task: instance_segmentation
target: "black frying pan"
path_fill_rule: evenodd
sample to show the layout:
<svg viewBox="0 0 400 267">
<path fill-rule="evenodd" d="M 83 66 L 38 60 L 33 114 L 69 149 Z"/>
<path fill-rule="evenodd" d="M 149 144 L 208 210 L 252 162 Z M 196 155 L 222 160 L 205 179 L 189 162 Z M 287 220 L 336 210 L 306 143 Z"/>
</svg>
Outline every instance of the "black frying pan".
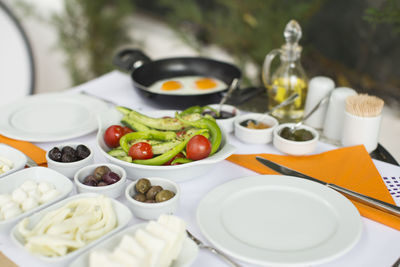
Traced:
<svg viewBox="0 0 400 267">
<path fill-rule="evenodd" d="M 204 105 L 219 102 L 222 96 L 222 92 L 227 90 L 227 88 L 219 92 L 210 92 L 205 94 L 193 95 L 171 95 L 153 92 L 148 91 L 148 87 L 159 80 L 183 76 L 195 76 L 214 77 L 230 85 L 234 79 L 241 79 L 241 71 L 234 65 L 202 57 L 189 57 L 169 58 L 153 61 L 140 50 L 130 49 L 126 49 L 117 53 L 113 60 L 113 64 L 126 71 L 130 71 L 134 87 L 146 96 L 151 98 L 159 105 L 170 108 L 185 108 L 194 105 Z"/>
</svg>

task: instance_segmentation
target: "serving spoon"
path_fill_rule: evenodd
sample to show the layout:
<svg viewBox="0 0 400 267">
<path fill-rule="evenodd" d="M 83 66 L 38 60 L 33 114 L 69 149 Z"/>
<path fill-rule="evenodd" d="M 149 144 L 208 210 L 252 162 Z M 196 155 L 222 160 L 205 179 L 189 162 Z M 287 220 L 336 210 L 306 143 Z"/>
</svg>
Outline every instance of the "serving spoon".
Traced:
<svg viewBox="0 0 400 267">
<path fill-rule="evenodd" d="M 298 122 L 290 127 L 290 129 L 291 133 L 292 133 L 300 127 L 304 122 L 306 120 L 316 111 L 317 111 L 319 107 L 323 104 L 329 99 L 331 94 L 329 93 L 321 99 L 302 119 Z"/>
<path fill-rule="evenodd" d="M 294 93 L 278 105 L 274 107 L 270 110 L 264 114 L 260 117 L 259 116 L 258 121 L 263 121 L 263 119 L 270 115 L 276 110 L 292 103 L 299 97 L 299 95 L 298 93 Z M 247 127 L 248 126 L 250 122 L 256 123 L 258 123 L 253 120 L 249 120 L 247 123 Z"/>
<path fill-rule="evenodd" d="M 222 106 L 232 94 L 235 89 L 237 88 L 239 81 L 238 77 L 237 79 L 236 77 L 231 83 L 227 92 L 225 96 L 223 97 L 218 105 L 218 113 L 221 113 Z"/>
</svg>

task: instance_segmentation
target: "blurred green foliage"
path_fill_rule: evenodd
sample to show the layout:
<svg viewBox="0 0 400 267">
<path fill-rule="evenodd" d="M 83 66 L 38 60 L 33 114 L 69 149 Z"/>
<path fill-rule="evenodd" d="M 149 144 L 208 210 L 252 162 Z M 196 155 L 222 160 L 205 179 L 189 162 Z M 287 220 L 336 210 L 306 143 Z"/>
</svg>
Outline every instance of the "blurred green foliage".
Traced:
<svg viewBox="0 0 400 267">
<path fill-rule="evenodd" d="M 67 56 L 66 65 L 75 84 L 81 83 L 114 69 L 112 65 L 112 55 L 118 47 L 132 41 L 127 32 L 128 26 L 125 21 L 125 17 L 132 14 L 133 6 L 129 0 L 98 0 L 94 1 L 86 0 L 64 0 L 64 6 L 65 8 L 63 14 L 54 15 L 52 19 L 53 24 L 57 27 L 59 36 L 59 46 L 66 52 Z"/>
<path fill-rule="evenodd" d="M 392 26 L 395 34 L 400 34 L 400 0 L 386 0 L 381 7 L 377 8 L 370 8 L 366 10 L 365 19 L 370 22 L 374 24 L 386 24 Z"/>
</svg>

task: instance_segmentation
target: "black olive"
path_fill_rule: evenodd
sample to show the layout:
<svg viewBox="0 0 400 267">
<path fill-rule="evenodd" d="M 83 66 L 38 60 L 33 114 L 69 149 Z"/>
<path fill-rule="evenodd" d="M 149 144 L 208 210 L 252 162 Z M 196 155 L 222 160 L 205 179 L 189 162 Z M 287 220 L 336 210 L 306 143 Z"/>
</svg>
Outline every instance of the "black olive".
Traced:
<svg viewBox="0 0 400 267">
<path fill-rule="evenodd" d="M 75 154 L 75 149 L 74 149 L 70 146 L 64 146 L 61 151 L 63 155 L 64 154 Z"/>
<path fill-rule="evenodd" d="M 55 161 L 61 161 L 61 158 L 62 154 L 60 150 L 56 147 L 55 147 L 49 151 L 49 158 Z"/>
<path fill-rule="evenodd" d="M 61 158 L 61 162 L 67 163 L 72 162 L 74 162 L 78 160 L 73 152 L 72 154 L 70 153 L 63 153 Z"/>
<path fill-rule="evenodd" d="M 78 159 L 83 159 L 89 156 L 90 154 L 90 150 L 84 145 L 78 145 L 76 149 L 76 150 L 75 154 Z"/>
</svg>

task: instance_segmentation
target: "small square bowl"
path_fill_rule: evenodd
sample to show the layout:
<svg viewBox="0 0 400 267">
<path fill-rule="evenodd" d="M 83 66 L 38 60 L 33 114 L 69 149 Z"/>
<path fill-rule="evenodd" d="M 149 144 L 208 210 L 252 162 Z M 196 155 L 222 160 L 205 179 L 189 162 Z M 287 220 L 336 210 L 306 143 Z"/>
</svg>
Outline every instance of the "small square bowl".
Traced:
<svg viewBox="0 0 400 267">
<path fill-rule="evenodd" d="M 127 175 L 125 170 L 121 167 L 114 164 L 100 163 L 102 164 L 92 164 L 82 168 L 76 172 L 74 177 L 74 181 L 77 187 L 77 191 L 80 193 L 96 193 L 105 195 L 112 198 L 117 198 L 123 193 L 126 179 Z M 104 166 L 108 167 L 111 171 L 116 173 L 120 178 L 119 182 L 105 186 L 91 186 L 83 184 L 84 179 L 89 175 L 93 174 L 94 170 L 100 166 Z"/>
<path fill-rule="evenodd" d="M 20 248 L 34 257 L 48 264 L 52 264 L 58 266 L 66 266 L 68 261 L 74 259 L 81 253 L 100 243 L 106 239 L 114 235 L 128 224 L 132 217 L 130 210 L 122 203 L 114 199 L 110 198 L 117 220 L 117 224 L 115 228 L 97 239 L 93 240 L 80 248 L 70 252 L 64 256 L 54 257 L 49 257 L 29 252 L 25 246 L 25 239 L 18 230 L 18 223 L 13 227 L 10 234 L 12 241 Z M 100 196 L 99 194 L 89 193 L 77 194 L 56 203 L 34 214 L 29 217 L 28 229 L 31 229 L 36 226 L 41 219 L 49 213 L 79 199 L 90 198 L 96 198 Z"/>
<path fill-rule="evenodd" d="M 151 182 L 152 187 L 158 185 L 164 189 L 172 191 L 175 195 L 170 199 L 162 202 L 152 203 L 147 203 L 138 201 L 133 198 L 136 193 L 135 187 L 138 180 L 134 181 L 126 188 L 125 192 L 125 196 L 128 202 L 128 205 L 134 215 L 139 218 L 147 220 L 157 219 L 161 214 L 173 214 L 177 209 L 179 205 L 180 194 L 180 188 L 178 184 L 168 179 L 164 178 L 155 177 L 146 178 Z"/>
<path fill-rule="evenodd" d="M 256 144 L 266 144 L 271 142 L 273 137 L 273 133 L 274 129 L 279 125 L 278 121 L 274 117 L 267 115 L 259 113 L 250 113 L 242 115 L 235 119 L 234 124 L 235 128 L 234 133 L 237 138 L 241 141 L 245 143 Z M 249 119 L 262 122 L 269 125 L 271 127 L 264 129 L 250 129 L 240 124 Z"/>
<path fill-rule="evenodd" d="M 24 169 L 9 175 L 0 180 L 0 194 L 11 194 L 12 191 L 22 184 L 28 180 L 31 180 L 37 182 L 47 182 L 53 184 L 54 186 L 60 193 L 56 198 L 48 202 L 36 207 L 17 216 L 6 220 L 0 221 L 0 231 L 6 231 L 12 228 L 19 220 L 53 204 L 65 198 L 69 195 L 73 188 L 73 184 L 68 178 L 61 174 L 51 169 L 43 167 L 33 167 Z"/>
<path fill-rule="evenodd" d="M 25 155 L 20 151 L 10 146 L 4 144 L 0 144 L 0 156 L 9 160 L 13 163 L 13 165 L 10 170 L 7 171 L 1 174 L 0 173 L 0 178 L 10 174 L 16 171 L 21 169 L 26 165 L 27 159 Z"/>
<path fill-rule="evenodd" d="M 281 136 L 280 135 L 281 130 L 286 127 L 293 127 L 296 123 L 284 123 L 275 128 L 274 132 L 273 145 L 280 151 L 287 154 L 297 156 L 304 155 L 312 153 L 315 149 L 319 138 L 319 134 L 314 128 L 304 125 L 299 126 L 299 129 L 304 129 L 308 131 L 313 135 L 313 139 L 306 141 L 295 141 L 286 139 Z"/>
<path fill-rule="evenodd" d="M 90 151 L 90 152 L 89 156 L 85 158 L 78 161 L 65 163 L 67 162 L 60 162 L 53 160 L 49 157 L 49 155 L 50 149 L 46 154 L 46 158 L 49 169 L 50 168 L 62 174 L 71 179 L 73 179 L 76 172 L 80 169 L 88 165 L 93 164 L 94 160 L 93 150 L 90 147 L 85 144 L 79 143 L 62 143 L 64 144 L 59 144 L 54 146 L 53 148 L 56 147 L 61 150 L 64 146 L 69 146 L 75 149 L 79 145 L 85 145 Z"/>
<path fill-rule="evenodd" d="M 231 105 L 229 105 L 223 104 L 221 107 L 221 111 L 223 111 L 231 113 L 233 116 L 229 118 L 223 119 L 216 119 L 216 121 L 220 128 L 228 134 L 228 133 L 232 133 L 234 130 L 234 121 L 240 114 L 240 110 L 235 107 Z M 219 104 L 213 104 L 208 106 L 214 109 L 219 109 Z"/>
</svg>

